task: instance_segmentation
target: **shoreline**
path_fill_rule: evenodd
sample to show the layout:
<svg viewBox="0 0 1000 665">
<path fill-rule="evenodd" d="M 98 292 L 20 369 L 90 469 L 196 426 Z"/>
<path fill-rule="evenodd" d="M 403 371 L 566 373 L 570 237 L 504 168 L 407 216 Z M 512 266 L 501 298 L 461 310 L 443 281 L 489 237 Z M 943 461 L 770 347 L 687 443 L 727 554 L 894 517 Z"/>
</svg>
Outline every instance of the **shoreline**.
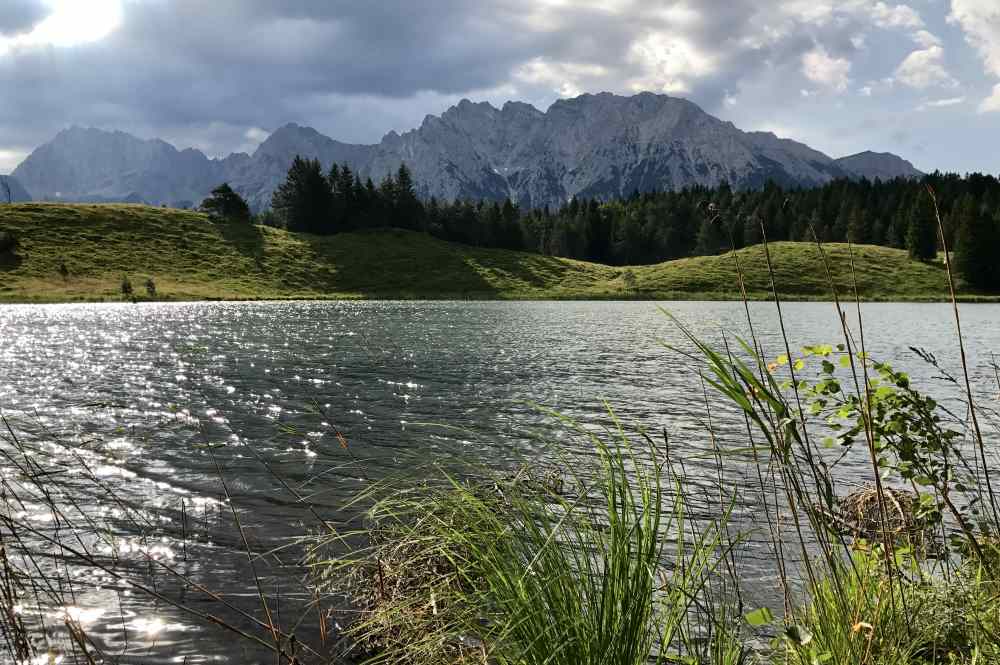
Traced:
<svg viewBox="0 0 1000 665">
<path fill-rule="evenodd" d="M 904 250 L 879 246 L 793 242 L 772 242 L 769 257 L 758 244 L 731 252 L 682 258 L 649 265 L 613 266 L 527 252 L 484 248 L 448 242 L 420 232 L 381 228 L 322 237 L 255 225 L 214 221 L 200 213 L 127 205 L 20 204 L 0 207 L 0 226 L 18 238 L 18 248 L 0 255 L 0 304 L 47 304 L 140 301 L 192 302 L 199 301 L 397 300 L 420 301 L 460 300 L 507 301 L 742 301 L 741 280 L 751 301 L 771 301 L 773 282 L 782 301 L 832 301 L 835 290 L 845 302 L 858 295 L 862 302 L 949 302 L 951 298 L 945 265 L 940 261 L 913 261 Z M 1000 293 L 975 292 L 958 283 L 960 303 L 1000 303 Z"/>
<path fill-rule="evenodd" d="M 230 295 L 196 298 L 150 298 L 138 297 L 133 300 L 102 298 L 61 299 L 57 298 L 10 298 L 0 295 L 0 306 L 99 304 L 171 304 L 220 303 L 357 302 L 598 302 L 645 302 L 649 303 L 672 302 L 743 302 L 741 294 L 679 293 L 667 292 L 636 296 L 608 296 L 592 295 L 566 296 L 552 295 L 504 297 L 486 293 L 461 294 L 445 293 L 432 295 L 397 293 L 378 295 L 333 294 L 329 295 L 313 294 L 282 296 L 269 294 L 256 297 Z M 944 294 L 938 297 L 920 295 L 910 296 L 863 297 L 858 299 L 862 304 L 947 304 L 952 302 L 951 297 Z M 955 300 L 960 304 L 1000 305 L 1000 295 L 959 295 Z M 794 294 L 780 294 L 781 302 L 834 304 L 834 298 Z M 747 301 L 755 303 L 768 303 L 774 301 L 773 297 L 760 294 L 748 294 Z M 856 302 L 852 298 L 841 302 Z"/>
</svg>

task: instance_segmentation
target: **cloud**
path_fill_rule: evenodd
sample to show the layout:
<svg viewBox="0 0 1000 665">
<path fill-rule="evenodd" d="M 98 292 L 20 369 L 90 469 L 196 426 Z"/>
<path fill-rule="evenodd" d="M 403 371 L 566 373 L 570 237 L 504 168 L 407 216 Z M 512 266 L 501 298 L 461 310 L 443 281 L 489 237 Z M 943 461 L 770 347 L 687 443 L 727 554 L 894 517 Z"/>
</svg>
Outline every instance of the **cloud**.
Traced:
<svg viewBox="0 0 1000 665">
<path fill-rule="evenodd" d="M 49 10 L 41 0 L 5 0 L 4 5 L 0 12 L 0 37 L 20 34 L 28 31 L 48 14 Z"/>
<path fill-rule="evenodd" d="M 927 48 L 910 53 L 897 68 L 894 75 L 895 79 L 910 87 L 918 89 L 924 89 L 935 86 L 954 86 L 958 83 L 946 70 L 943 63 L 944 51 L 941 46 L 931 46 Z"/>
<path fill-rule="evenodd" d="M 915 42 L 924 48 L 929 48 L 933 46 L 942 46 L 942 41 L 937 36 L 925 30 L 919 30 L 912 34 Z"/>
<path fill-rule="evenodd" d="M 802 72 L 810 81 L 841 93 L 846 90 L 850 81 L 851 62 L 844 58 L 831 57 L 823 46 L 817 45 L 814 49 L 802 56 Z"/>
<path fill-rule="evenodd" d="M 925 101 L 917 107 L 918 112 L 936 108 L 945 108 L 960 105 L 966 102 L 966 96 L 959 96 L 961 97 L 956 97 L 932 100 Z"/>
<path fill-rule="evenodd" d="M 952 0 L 948 20 L 960 26 L 964 32 L 966 40 L 978 53 L 983 61 L 986 73 L 1000 79 L 1000 11 L 995 0 Z M 1000 86 L 996 86 L 989 97 L 982 101 L 979 107 L 980 112 L 1000 112 Z"/>
<path fill-rule="evenodd" d="M 901 96 L 912 83 L 951 81 L 934 49 L 955 49 L 931 32 L 940 22 L 925 20 L 913 2 L 855 0 L 396 0 L 362 3 L 346 0 L 63 0 L 0 0 L 4 7 L 21 7 L 16 48 L 0 49 L 0 150 L 17 153 L 49 139 L 61 128 L 73 124 L 122 129 L 145 137 L 160 136 L 182 147 L 196 146 L 213 155 L 254 148 L 267 132 L 288 121 L 309 124 L 341 141 L 374 142 L 390 129 L 406 130 L 464 97 L 497 103 L 518 98 L 543 108 L 559 97 L 605 90 L 622 93 L 649 90 L 682 95 L 741 126 L 753 129 L 764 121 L 817 129 L 798 138 L 809 141 L 844 114 L 821 108 L 823 94 L 858 89 L 851 106 L 862 110 L 876 104 L 864 94 L 876 93 L 879 109 L 891 105 L 912 114 L 915 100 Z M 38 30 L 51 6 L 75 8 L 77 17 L 93 6 L 121 9 L 114 23 L 90 17 L 91 30 L 70 24 L 59 41 Z M 65 38 L 80 39 L 84 32 L 101 38 L 65 47 Z M 14 24 L 10 10 L 0 17 L 0 34 Z M 797 119 L 805 109 L 818 109 L 806 120 Z M 920 8 L 926 13 L 941 10 L 926 2 Z"/>
<path fill-rule="evenodd" d="M 0 149 L 0 174 L 7 174 L 14 170 L 17 165 L 30 153 L 26 150 L 19 150 L 9 149 L 11 150 Z"/>
<path fill-rule="evenodd" d="M 674 94 L 690 93 L 690 80 L 703 78 L 715 72 L 717 67 L 716 57 L 704 51 L 683 36 L 667 32 L 653 32 L 632 44 L 629 51 L 629 62 L 634 63 L 639 69 L 638 75 L 633 77 L 628 86 L 635 91 L 649 90 Z"/>
<path fill-rule="evenodd" d="M 870 12 L 873 20 L 879 28 L 905 28 L 918 29 L 923 27 L 924 23 L 918 12 L 906 4 L 890 5 L 880 1 L 871 6 Z"/>
<path fill-rule="evenodd" d="M 978 108 L 981 113 L 1000 112 L 1000 84 L 997 84 L 993 89 L 992 94 L 981 102 Z"/>
</svg>

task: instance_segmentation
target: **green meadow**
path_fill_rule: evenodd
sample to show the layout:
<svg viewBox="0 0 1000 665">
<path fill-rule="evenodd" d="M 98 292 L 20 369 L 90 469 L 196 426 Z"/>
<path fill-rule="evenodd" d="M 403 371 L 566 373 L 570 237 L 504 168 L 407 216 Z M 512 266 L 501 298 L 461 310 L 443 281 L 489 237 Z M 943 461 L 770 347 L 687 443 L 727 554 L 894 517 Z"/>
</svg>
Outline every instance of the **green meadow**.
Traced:
<svg viewBox="0 0 1000 665">
<path fill-rule="evenodd" d="M 390 229 L 318 237 L 264 226 L 216 222 L 201 213 L 136 205 L 77 205 L 32 203 L 0 206 L 0 230 L 15 234 L 19 248 L 0 256 L 0 302 L 106 301 L 120 299 L 123 276 L 129 278 L 137 298 L 166 300 L 247 299 L 331 299 L 386 298 L 415 299 L 739 299 L 741 289 L 732 255 L 693 257 L 650 266 L 614 267 L 529 253 L 471 247 L 445 242 L 421 233 Z M 820 301 L 832 297 L 825 265 L 828 261 L 836 285 L 846 297 L 857 293 L 864 300 L 940 300 L 949 296 L 944 264 L 912 261 L 903 250 L 872 246 L 850 247 L 833 243 L 820 248 L 812 244 L 783 242 L 770 245 L 771 260 L 782 298 Z M 755 246 L 738 251 L 748 294 L 753 299 L 769 298 L 771 285 L 763 246 Z M 991 298 L 962 290 L 959 297 L 966 300 Z M 155 297 L 145 287 L 150 279 L 155 286 Z"/>
</svg>

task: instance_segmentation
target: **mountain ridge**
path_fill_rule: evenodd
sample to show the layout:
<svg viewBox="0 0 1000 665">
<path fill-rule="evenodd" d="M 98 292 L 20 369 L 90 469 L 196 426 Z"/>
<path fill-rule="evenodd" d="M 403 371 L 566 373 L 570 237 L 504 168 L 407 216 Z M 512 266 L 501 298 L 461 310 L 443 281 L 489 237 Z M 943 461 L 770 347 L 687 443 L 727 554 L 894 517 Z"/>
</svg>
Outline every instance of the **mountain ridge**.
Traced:
<svg viewBox="0 0 1000 665">
<path fill-rule="evenodd" d="M 30 193 L 17 179 L 12 176 L 4 175 L 0 175 L 0 179 L 10 188 L 10 193 L 13 203 L 26 202 L 30 202 L 33 200 Z M 0 204 L 7 203 L 6 197 L 7 193 L 4 187 L 0 184 Z"/>
<path fill-rule="evenodd" d="M 39 199 L 65 201 L 126 201 L 188 206 L 200 201 L 212 188 L 225 180 L 246 197 L 254 209 L 265 209 L 295 155 L 318 159 L 326 169 L 333 163 L 346 163 L 362 177 L 378 181 L 397 170 L 403 161 L 410 167 L 421 198 L 502 200 L 507 198 L 524 207 L 556 206 L 578 197 L 608 199 L 638 192 L 727 183 L 736 188 L 759 188 L 769 180 L 792 186 L 818 186 L 837 178 L 917 176 L 921 174 L 905 159 L 886 153 L 863 152 L 836 160 L 802 143 L 766 132 L 743 132 L 732 123 L 710 115 L 689 100 L 650 93 L 623 96 L 600 92 L 556 101 L 544 112 L 525 102 L 509 101 L 500 107 L 464 99 L 439 115 L 426 115 L 419 126 L 402 133 L 390 131 L 376 144 L 352 144 L 338 141 L 310 127 L 292 123 L 280 126 L 250 154 L 235 153 L 223 158 L 210 158 L 197 149 L 180 150 L 160 139 L 140 139 L 123 132 L 71 127 L 34 151 L 12 174 Z"/>
</svg>

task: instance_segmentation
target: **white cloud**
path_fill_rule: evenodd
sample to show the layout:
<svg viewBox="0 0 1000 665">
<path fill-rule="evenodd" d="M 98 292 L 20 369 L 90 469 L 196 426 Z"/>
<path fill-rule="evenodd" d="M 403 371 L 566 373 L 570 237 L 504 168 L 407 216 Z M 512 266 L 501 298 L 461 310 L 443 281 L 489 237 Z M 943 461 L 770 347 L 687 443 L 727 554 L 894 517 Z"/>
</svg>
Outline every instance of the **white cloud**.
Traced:
<svg viewBox="0 0 1000 665">
<path fill-rule="evenodd" d="M 942 41 L 937 36 L 925 30 L 919 30 L 913 34 L 913 38 L 916 43 L 925 48 L 929 48 L 933 46 L 942 46 Z"/>
<path fill-rule="evenodd" d="M 870 10 L 870 15 L 876 26 L 884 29 L 889 28 L 903 28 L 918 29 L 923 27 L 924 23 L 918 12 L 906 4 L 890 5 L 880 1 L 875 3 Z"/>
<path fill-rule="evenodd" d="M 679 35 L 663 32 L 653 32 L 631 44 L 627 60 L 638 67 L 641 73 L 628 82 L 632 90 L 651 90 L 669 93 L 682 93 L 690 91 L 690 80 L 707 76 L 716 70 L 716 62 L 714 56 L 701 50 L 689 40 Z"/>
<path fill-rule="evenodd" d="M 918 111 L 923 111 L 935 108 L 944 108 L 963 104 L 967 101 L 965 96 L 932 100 L 926 101 L 920 104 L 917 108 Z"/>
<path fill-rule="evenodd" d="M 948 20 L 959 25 L 965 33 L 966 41 L 976 49 L 984 62 L 986 73 L 1000 78 L 1000 11 L 995 0 L 951 0 L 951 11 Z M 979 112 L 1000 112 L 1000 84 L 993 89 L 992 94 L 982 102 L 979 108 Z"/>
<path fill-rule="evenodd" d="M 514 73 L 515 79 L 529 84 L 546 86 L 561 97 L 570 97 L 578 95 L 584 90 L 586 80 L 605 76 L 609 72 L 605 67 L 595 64 L 555 62 L 540 57 L 534 59 L 517 69 Z"/>
<path fill-rule="evenodd" d="M 894 75 L 897 80 L 913 88 L 924 89 L 935 86 L 954 86 L 958 83 L 946 70 L 943 63 L 944 51 L 941 46 L 930 46 L 929 48 L 911 52 L 897 68 Z"/>
<path fill-rule="evenodd" d="M 996 112 L 1000 112 L 1000 84 L 997 84 L 994 88 L 991 96 L 983 100 L 979 106 L 978 109 L 980 113 Z"/>
<path fill-rule="evenodd" d="M 248 141 L 255 143 L 261 143 L 268 138 L 270 132 L 258 127 L 252 127 L 243 134 Z"/>
<path fill-rule="evenodd" d="M 25 150 L 10 150 L 0 149 L 0 174 L 7 174 L 14 170 L 19 163 L 27 156 L 29 151 Z"/>
<path fill-rule="evenodd" d="M 847 89 L 850 81 L 849 76 L 852 65 L 850 61 L 845 58 L 838 58 L 830 56 L 822 45 L 817 44 L 813 50 L 808 52 L 802 56 L 802 72 L 810 81 L 841 93 Z"/>
<path fill-rule="evenodd" d="M 9 38 L 0 37 L 0 58 L 15 50 L 44 46 L 69 47 L 102 40 L 122 24 L 122 0 L 90 0 L 83 2 L 76 0 L 56 0 L 51 3 L 51 13 L 29 32 Z"/>
</svg>

